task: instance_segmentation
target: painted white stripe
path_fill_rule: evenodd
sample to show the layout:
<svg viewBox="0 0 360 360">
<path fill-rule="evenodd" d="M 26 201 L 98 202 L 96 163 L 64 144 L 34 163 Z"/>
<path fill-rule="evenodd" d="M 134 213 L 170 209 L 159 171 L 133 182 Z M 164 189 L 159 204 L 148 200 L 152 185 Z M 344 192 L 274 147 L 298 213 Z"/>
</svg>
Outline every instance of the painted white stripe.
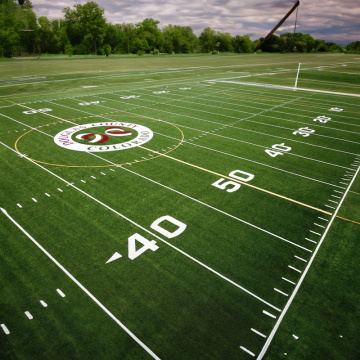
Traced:
<svg viewBox="0 0 360 360">
<path fill-rule="evenodd" d="M 325 228 L 325 226 L 315 223 L 313 224 L 317 226 L 319 227 L 324 228 Z"/>
<path fill-rule="evenodd" d="M 66 296 L 60 289 L 56 289 L 56 290 L 61 297 L 65 297 Z"/>
<path fill-rule="evenodd" d="M 185 115 L 165 110 L 152 108 L 148 106 L 138 105 L 137 108 L 144 108 L 152 110 L 159 111 L 170 114 L 198 120 L 202 122 L 206 122 L 213 123 L 219 125 L 223 125 L 223 124 L 208 120 L 197 118 L 189 115 Z M 283 137 L 282 139 L 289 140 L 293 142 L 298 142 L 302 144 L 314 146 L 340 152 L 345 152 L 340 150 L 329 148 L 318 145 L 303 142 Z M 345 167 L 339 165 L 327 163 L 326 162 L 315 159 L 308 158 L 304 156 L 292 153 L 287 153 L 290 155 L 308 159 L 311 160 L 322 163 L 325 163 L 334 166 L 341 167 Z M 60 104 L 51 101 L 47 101 L 50 103 L 59 106 L 89 114 L 94 116 L 94 114 L 81 110 Z M 227 125 L 230 127 L 241 131 L 242 130 L 250 132 L 259 133 L 259 134 L 273 137 L 273 135 L 252 130 L 239 128 L 232 126 Z M 222 116 L 239 120 L 238 118 L 231 116 L 220 114 L 210 112 L 202 110 L 197 111 L 208 113 L 215 115 Z M 123 101 L 119 101 L 115 99 L 110 99 L 105 97 L 97 96 L 103 99 L 108 100 L 124 103 Z M 98 106 L 119 111 L 119 109 L 117 109 L 102 105 L 98 105 Z M 137 114 L 128 111 L 122 110 L 122 112 L 138 116 Z M 172 104 L 172 106 L 183 108 L 187 110 L 189 109 L 186 107 Z M 244 141 L 237 139 L 231 139 L 236 141 L 245 142 Z M 260 115 L 258 114 L 252 114 L 251 117 Z M 264 148 L 266 147 L 259 145 L 256 145 Z M 212 135 L 219 136 L 223 136 L 216 134 Z M 156 120 L 164 121 L 160 119 L 156 119 Z M 153 102 L 150 100 L 143 100 L 148 101 Z M 295 98 L 290 101 L 296 100 Z M 71 100 L 79 101 L 75 99 Z M 150 117 L 146 118 L 154 119 Z M 241 120 L 245 120 L 247 119 L 239 119 Z M 280 106 L 279 104 L 275 107 Z M 114 120 L 108 119 L 112 121 Z M 50 115 L 51 114 L 45 114 Z"/>
<path fill-rule="evenodd" d="M 255 357 L 255 354 L 246 348 L 242 346 L 240 346 L 241 349 L 249 354 L 254 357 Z"/>
<path fill-rule="evenodd" d="M 290 296 L 288 294 L 283 292 L 280 290 L 276 288 L 274 288 L 274 290 L 281 294 L 285 296 Z"/>
<path fill-rule="evenodd" d="M 285 315 L 297 293 L 301 285 L 304 280 L 306 275 L 309 270 L 311 265 L 315 258 L 327 234 L 333 222 L 337 216 L 338 211 L 340 210 L 341 206 L 347 195 L 360 170 L 360 168 L 358 168 L 351 182 L 347 188 L 345 192 L 343 197 L 340 202 L 332 216 L 327 228 L 326 228 L 324 233 L 317 246 L 316 249 L 306 267 L 299 281 L 284 308 L 281 314 L 269 336 L 258 357 L 257 360 L 261 360 L 265 354 L 269 346 L 281 323 Z"/>
<path fill-rule="evenodd" d="M 333 209 L 334 209 L 336 208 L 328 205 L 324 205 L 327 207 Z"/>
<path fill-rule="evenodd" d="M 37 199 L 33 198 L 31 199 L 35 202 L 37 202 Z"/>
<path fill-rule="evenodd" d="M 289 243 L 300 248 L 301 248 L 306 251 L 310 252 L 312 251 L 308 249 L 290 241 L 277 235 L 257 226 L 252 224 L 232 215 L 214 207 L 203 202 L 199 200 L 189 196 L 179 191 L 169 187 L 149 178 L 135 172 L 129 169 L 125 168 L 122 168 L 125 170 L 131 173 L 147 180 L 163 187 L 174 192 L 179 194 L 196 202 L 210 208 L 214 210 L 230 217 L 236 220 L 248 225 L 268 234 L 273 236 L 281 240 Z M 110 163 L 112 163 L 112 162 L 97 155 L 93 153 L 90 153 L 91 155 Z"/>
<path fill-rule="evenodd" d="M 42 252 L 62 270 L 78 287 L 82 290 L 106 313 L 125 331 L 155 359 L 161 360 L 153 352 L 132 333 L 125 325 L 121 322 L 88 290 L 70 273 L 49 253 L 29 234 L 25 230 L 7 213 L 5 209 L 1 208 L 0 209 L 8 218 L 10 220 L 31 240 Z M 29 319 L 32 319 L 31 313 L 25 312 Z"/>
<path fill-rule="evenodd" d="M 28 319 L 32 320 L 30 319 L 33 319 L 33 317 L 29 311 L 26 311 L 25 314 L 28 318 Z"/>
<path fill-rule="evenodd" d="M 331 196 L 336 198 L 341 199 L 341 197 L 336 195 L 331 195 Z"/>
<path fill-rule="evenodd" d="M 294 285 L 296 285 L 296 283 L 286 278 L 282 277 L 283 280 L 288 282 Z"/>
<path fill-rule="evenodd" d="M 102 175 L 107 175 L 105 173 L 101 172 Z"/>
<path fill-rule="evenodd" d="M 63 192 L 63 190 L 59 188 L 58 187 L 58 191 Z"/>
<path fill-rule="evenodd" d="M 300 338 L 299 337 L 293 334 L 292 335 L 296 340 Z"/>
<path fill-rule="evenodd" d="M 81 179 L 81 182 L 86 183 L 86 181 Z"/>
<path fill-rule="evenodd" d="M 348 185 L 348 183 L 343 182 L 339 182 L 339 183 L 344 185 Z"/>
<path fill-rule="evenodd" d="M 333 200 L 329 200 L 329 202 L 334 202 L 332 203 L 338 204 L 338 202 Z"/>
<path fill-rule="evenodd" d="M 317 242 L 308 238 L 306 238 L 304 239 L 313 243 L 317 244 Z"/>
<path fill-rule="evenodd" d="M 248 290 L 240 285 L 211 268 L 205 264 L 201 262 L 187 253 L 176 247 L 172 244 L 170 242 L 166 241 L 157 235 L 145 228 L 135 222 L 112 208 L 86 192 L 75 186 L 73 188 L 96 202 L 109 210 L 119 216 L 141 229 L 146 232 L 155 237 L 172 248 L 208 270 L 218 276 L 242 290 L 272 308 L 278 311 L 282 311 L 281 310 L 258 296 Z M 69 182 L 58 175 L 52 172 L 38 163 L 27 157 L 26 159 L 62 181 L 67 184 L 69 184 Z M 0 141 L 0 145 L 1 144 L 9 149 L 14 152 L 16 152 L 15 150 Z M 5 212 L 9 218 L 9 216 L 4 209 L 0 208 L 2 212 Z"/>
<path fill-rule="evenodd" d="M 258 335 L 264 338 L 266 338 L 266 335 L 263 334 L 255 329 L 251 328 L 251 332 L 252 331 Z"/>
<path fill-rule="evenodd" d="M 327 222 L 329 221 L 329 220 L 322 217 L 318 217 L 318 218 Z"/>
<path fill-rule="evenodd" d="M 95 176 L 91 176 L 91 178 L 96 179 L 96 177 Z"/>
<path fill-rule="evenodd" d="M 276 319 L 276 316 L 264 310 L 263 309 L 263 313 L 268 316 Z"/>
<path fill-rule="evenodd" d="M 1 327 L 6 335 L 10 334 L 10 332 L 6 326 L 5 324 L 1 324 Z"/>
<path fill-rule="evenodd" d="M 46 301 L 40 300 L 40 302 L 43 307 L 47 307 L 48 305 L 44 302 Z"/>
<path fill-rule="evenodd" d="M 110 171 L 116 172 L 115 171 L 115 170 L 111 168 L 110 167 Z"/>
<path fill-rule="evenodd" d="M 17 206 L 20 208 L 22 208 L 22 205 L 18 203 L 17 202 Z"/>
<path fill-rule="evenodd" d="M 321 236 L 321 234 L 312 230 L 310 230 L 310 232 L 319 236 Z"/>
<path fill-rule="evenodd" d="M 298 269 L 292 266 L 288 265 L 289 268 L 299 273 L 300 273 L 302 272 Z"/>
<path fill-rule="evenodd" d="M 345 193 L 337 190 L 335 190 L 333 191 L 341 194 L 342 194 Z"/>
<path fill-rule="evenodd" d="M 306 262 L 308 261 L 304 259 L 295 255 L 294 257 L 304 262 Z"/>
<path fill-rule="evenodd" d="M 49 197 L 51 196 L 47 193 L 44 194 L 48 197 Z"/>
</svg>

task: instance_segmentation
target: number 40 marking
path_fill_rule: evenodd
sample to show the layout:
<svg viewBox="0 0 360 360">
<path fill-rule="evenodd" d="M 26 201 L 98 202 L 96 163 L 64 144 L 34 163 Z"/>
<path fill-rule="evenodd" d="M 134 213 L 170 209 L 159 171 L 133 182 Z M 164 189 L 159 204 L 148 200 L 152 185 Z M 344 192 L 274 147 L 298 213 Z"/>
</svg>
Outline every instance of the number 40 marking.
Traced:
<svg viewBox="0 0 360 360">
<path fill-rule="evenodd" d="M 186 229 L 187 225 L 176 219 L 168 215 L 166 215 L 159 218 L 152 223 L 150 227 L 157 232 L 162 235 L 169 239 L 179 236 L 182 232 Z M 156 240 L 149 240 L 144 237 L 138 233 L 135 233 L 128 238 L 128 257 L 130 260 L 134 260 L 146 251 L 149 250 L 155 251 L 159 248 L 156 244 Z M 167 221 L 176 226 L 177 226 L 177 229 L 171 232 L 160 226 L 160 224 L 165 221 Z M 116 252 L 106 263 L 113 261 L 122 257 L 122 255 Z M 137 249 L 137 242 L 143 245 Z"/>
</svg>

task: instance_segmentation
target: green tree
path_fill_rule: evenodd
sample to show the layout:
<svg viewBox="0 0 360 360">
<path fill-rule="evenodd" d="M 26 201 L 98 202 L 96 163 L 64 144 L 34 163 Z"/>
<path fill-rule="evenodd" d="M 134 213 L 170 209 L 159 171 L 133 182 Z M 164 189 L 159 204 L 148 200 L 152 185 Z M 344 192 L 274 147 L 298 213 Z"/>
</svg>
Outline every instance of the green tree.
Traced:
<svg viewBox="0 0 360 360">
<path fill-rule="evenodd" d="M 137 49 L 135 52 L 135 40 L 137 36 L 136 33 L 136 28 L 134 24 L 128 23 L 123 23 L 121 26 L 122 31 L 123 31 L 125 36 L 124 40 L 125 44 L 125 53 L 137 53 Z"/>
<path fill-rule="evenodd" d="M 141 41 L 136 44 L 142 44 L 142 49 L 138 49 L 142 50 L 146 52 L 152 51 L 156 48 L 161 50 L 163 48 L 164 42 L 163 34 L 158 27 L 159 21 L 151 18 L 146 18 L 140 23 L 136 23 L 136 33 L 139 40 Z"/>
<path fill-rule="evenodd" d="M 240 53 L 252 53 L 254 49 L 254 45 L 252 41 L 250 39 L 248 35 L 240 36 L 238 35 L 233 38 L 232 39 L 232 43 L 234 51 Z"/>
<path fill-rule="evenodd" d="M 187 26 L 171 25 L 171 24 L 165 27 L 162 30 L 164 42 L 164 51 L 168 53 L 193 53 L 198 42 L 196 35 L 192 31 L 191 27 Z"/>
<path fill-rule="evenodd" d="M 202 32 L 199 37 L 199 41 L 202 51 L 202 52 L 206 53 L 211 52 L 215 49 L 215 45 L 217 41 L 217 36 L 216 32 L 209 27 L 206 27 Z"/>
<path fill-rule="evenodd" d="M 105 44 L 103 47 L 104 52 L 107 58 L 111 53 L 111 46 L 109 44 Z"/>
<path fill-rule="evenodd" d="M 104 42 L 105 44 L 109 44 L 111 48 L 111 52 L 125 53 L 127 52 L 126 47 L 126 35 L 125 33 L 122 29 L 120 25 L 107 24 L 106 35 L 105 33 Z"/>
<path fill-rule="evenodd" d="M 98 49 L 103 43 L 106 32 L 106 22 L 104 16 L 104 9 L 99 8 L 98 4 L 92 1 L 90 1 L 83 5 L 79 4 L 75 4 L 73 9 L 68 7 L 63 10 L 67 26 L 67 34 L 72 45 L 76 47 L 78 53 L 88 53 L 92 52 L 96 54 Z"/>
<path fill-rule="evenodd" d="M 47 17 L 43 16 L 42 16 L 38 18 L 39 29 L 38 30 L 38 35 L 40 40 L 40 44 L 41 52 L 43 53 L 47 51 L 49 46 L 49 44 L 51 37 L 51 30 L 50 23 Z"/>
</svg>

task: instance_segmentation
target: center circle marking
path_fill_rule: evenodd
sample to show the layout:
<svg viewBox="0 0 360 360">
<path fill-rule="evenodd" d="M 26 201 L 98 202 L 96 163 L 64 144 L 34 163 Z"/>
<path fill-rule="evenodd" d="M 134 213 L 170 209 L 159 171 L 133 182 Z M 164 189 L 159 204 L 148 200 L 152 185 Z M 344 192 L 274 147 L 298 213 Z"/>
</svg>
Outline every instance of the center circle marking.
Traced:
<svg viewBox="0 0 360 360">
<path fill-rule="evenodd" d="M 125 122 L 99 122 L 81 125 L 77 125 L 59 132 L 54 138 L 54 142 L 59 146 L 69 150 L 88 152 L 104 152 L 124 150 L 130 149 L 144 144 L 152 139 L 153 133 L 151 129 L 142 125 Z M 134 135 L 134 131 L 137 134 L 136 137 L 126 141 L 128 136 Z M 114 140 L 120 140 L 118 139 L 126 140 L 119 142 Z M 84 133 L 85 129 L 92 132 L 88 132 Z M 101 127 L 100 131 L 105 133 L 97 133 Z M 78 140 L 82 140 L 84 142 L 79 142 Z M 77 136 L 76 134 L 80 132 Z"/>
</svg>

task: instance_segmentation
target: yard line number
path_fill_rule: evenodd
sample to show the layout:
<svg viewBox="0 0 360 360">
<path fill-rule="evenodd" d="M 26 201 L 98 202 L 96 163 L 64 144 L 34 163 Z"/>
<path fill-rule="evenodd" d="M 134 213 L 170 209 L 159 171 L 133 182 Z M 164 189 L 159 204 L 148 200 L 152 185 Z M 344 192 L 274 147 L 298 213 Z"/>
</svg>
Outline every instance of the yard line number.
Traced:
<svg viewBox="0 0 360 360">
<path fill-rule="evenodd" d="M 31 110 L 23 111 L 24 114 L 31 114 L 42 113 L 52 111 L 52 109 L 48 108 L 44 108 L 36 110 Z"/>
<path fill-rule="evenodd" d="M 272 145 L 271 149 L 266 149 L 265 152 L 272 157 L 275 157 L 279 155 L 283 155 L 286 151 L 287 152 L 291 151 L 291 147 L 285 145 L 285 143 L 280 143 L 282 144 L 276 144 Z"/>
<path fill-rule="evenodd" d="M 238 190 L 241 186 L 242 185 L 234 181 L 226 181 L 226 179 L 222 178 L 221 178 L 215 182 L 211 185 L 218 188 L 222 190 L 226 190 L 228 192 L 234 192 Z M 241 181 L 248 182 L 252 180 L 255 176 L 255 175 L 246 172 L 241 170 L 235 170 L 231 172 L 230 171 L 229 176 L 233 178 Z"/>
<path fill-rule="evenodd" d="M 165 215 L 155 220 L 150 226 L 150 228 L 169 239 L 175 238 L 185 231 L 187 225 L 169 215 Z M 128 257 L 130 260 L 134 260 L 148 250 L 155 251 L 159 248 L 156 244 L 156 240 L 149 240 L 143 236 L 138 233 L 135 233 L 128 238 Z M 175 225 L 176 229 L 171 232 L 160 225 L 164 222 L 171 223 L 172 229 Z M 114 259 L 114 260 L 122 257 L 122 255 L 118 253 L 115 253 L 112 257 L 107 263 Z M 142 245 L 141 248 L 137 247 L 138 243 Z"/>
</svg>

